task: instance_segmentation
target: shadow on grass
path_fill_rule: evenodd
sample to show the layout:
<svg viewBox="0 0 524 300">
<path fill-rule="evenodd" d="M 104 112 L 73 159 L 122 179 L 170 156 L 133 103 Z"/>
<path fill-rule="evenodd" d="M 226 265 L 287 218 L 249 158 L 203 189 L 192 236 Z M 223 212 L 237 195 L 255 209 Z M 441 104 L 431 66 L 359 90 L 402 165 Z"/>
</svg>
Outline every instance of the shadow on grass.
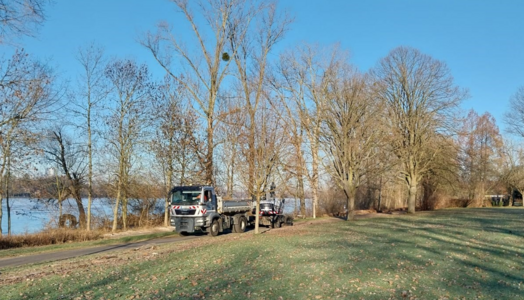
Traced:
<svg viewBox="0 0 524 300">
<path fill-rule="evenodd" d="M 85 274 L 80 271 L 70 277 L 55 276 L 32 290 L 21 286 L 22 292 L 30 298 L 47 293 L 54 299 L 63 294 L 70 297 L 86 295 L 93 298 L 128 298 L 135 296 L 151 299 L 246 299 L 278 299 L 338 298 L 395 299 L 409 298 L 428 299 L 451 298 L 523 299 L 524 272 L 522 262 L 524 254 L 521 223 L 524 216 L 524 210 L 478 209 L 440 211 L 392 218 L 363 219 L 351 222 L 337 222 L 305 227 L 289 235 L 265 234 L 242 240 L 184 250 L 155 260 L 143 261 L 116 268 L 98 270 L 99 274 Z M 80 284 L 78 278 L 84 278 Z"/>
</svg>

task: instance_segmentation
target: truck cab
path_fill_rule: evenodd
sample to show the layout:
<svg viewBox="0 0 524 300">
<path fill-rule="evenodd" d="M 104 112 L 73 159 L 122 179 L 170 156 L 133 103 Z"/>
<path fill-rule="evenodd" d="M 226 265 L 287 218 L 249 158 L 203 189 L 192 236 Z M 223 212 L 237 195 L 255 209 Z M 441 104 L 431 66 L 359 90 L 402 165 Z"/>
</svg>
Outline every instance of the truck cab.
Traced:
<svg viewBox="0 0 524 300">
<path fill-rule="evenodd" d="M 196 186 L 175 186 L 170 192 L 170 224 L 175 227 L 177 232 L 183 235 L 191 233 L 200 230 L 207 232 L 214 236 L 226 229 L 231 229 L 235 232 L 244 232 L 248 224 L 249 219 L 247 215 L 250 211 L 250 203 L 239 201 L 224 201 L 216 195 L 213 186 L 200 185 Z"/>
</svg>

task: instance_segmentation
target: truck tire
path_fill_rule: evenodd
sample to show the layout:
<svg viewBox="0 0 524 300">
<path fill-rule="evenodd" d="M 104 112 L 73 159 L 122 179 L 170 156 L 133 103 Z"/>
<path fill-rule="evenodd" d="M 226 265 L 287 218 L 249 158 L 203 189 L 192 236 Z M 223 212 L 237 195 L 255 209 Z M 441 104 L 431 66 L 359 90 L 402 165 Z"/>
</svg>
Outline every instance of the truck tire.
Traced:
<svg viewBox="0 0 524 300">
<path fill-rule="evenodd" d="M 216 219 L 214 220 L 213 220 L 211 225 L 209 229 L 211 236 L 217 236 L 219 232 L 219 225 L 217 219 Z"/>
<path fill-rule="evenodd" d="M 233 232 L 238 233 L 242 233 L 246 231 L 247 226 L 247 222 L 246 218 L 242 216 L 238 219 L 238 223 L 235 223 L 233 227 Z"/>
<path fill-rule="evenodd" d="M 282 224 L 280 218 L 278 218 L 274 224 L 274 228 L 281 228 Z"/>
</svg>

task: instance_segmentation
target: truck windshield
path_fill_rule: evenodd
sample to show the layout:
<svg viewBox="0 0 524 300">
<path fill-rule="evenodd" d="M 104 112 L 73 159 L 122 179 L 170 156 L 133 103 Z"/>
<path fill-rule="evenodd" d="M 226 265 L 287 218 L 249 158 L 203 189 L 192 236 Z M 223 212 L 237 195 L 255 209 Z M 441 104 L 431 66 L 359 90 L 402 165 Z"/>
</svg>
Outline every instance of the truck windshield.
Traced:
<svg viewBox="0 0 524 300">
<path fill-rule="evenodd" d="M 199 190 L 190 190 L 180 191 L 180 190 L 172 193 L 171 202 L 172 205 L 194 205 L 199 204 L 201 196 L 200 198 L 201 191 Z"/>
<path fill-rule="evenodd" d="M 273 204 L 271 203 L 260 203 L 260 209 L 263 210 L 273 210 Z"/>
</svg>

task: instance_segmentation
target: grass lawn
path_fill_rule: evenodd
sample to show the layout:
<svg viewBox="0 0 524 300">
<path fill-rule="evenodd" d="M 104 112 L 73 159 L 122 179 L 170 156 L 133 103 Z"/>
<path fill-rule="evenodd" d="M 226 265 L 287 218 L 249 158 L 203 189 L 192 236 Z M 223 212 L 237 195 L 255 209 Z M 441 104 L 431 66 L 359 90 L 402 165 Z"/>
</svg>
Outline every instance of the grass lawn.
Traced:
<svg viewBox="0 0 524 300">
<path fill-rule="evenodd" d="M 103 257 L 92 256 L 55 265 L 40 265 L 11 270 L 0 275 L 0 296 L 6 299 L 338 299 L 524 299 L 524 209 L 491 208 L 487 209 L 458 209 L 418 213 L 414 216 L 400 216 L 364 218 L 351 222 L 305 222 L 301 225 L 273 230 L 255 237 L 252 233 L 223 235 L 217 238 L 207 237 L 182 244 L 164 245 L 153 248 L 127 252 L 116 252 L 112 255 Z"/>
</svg>

